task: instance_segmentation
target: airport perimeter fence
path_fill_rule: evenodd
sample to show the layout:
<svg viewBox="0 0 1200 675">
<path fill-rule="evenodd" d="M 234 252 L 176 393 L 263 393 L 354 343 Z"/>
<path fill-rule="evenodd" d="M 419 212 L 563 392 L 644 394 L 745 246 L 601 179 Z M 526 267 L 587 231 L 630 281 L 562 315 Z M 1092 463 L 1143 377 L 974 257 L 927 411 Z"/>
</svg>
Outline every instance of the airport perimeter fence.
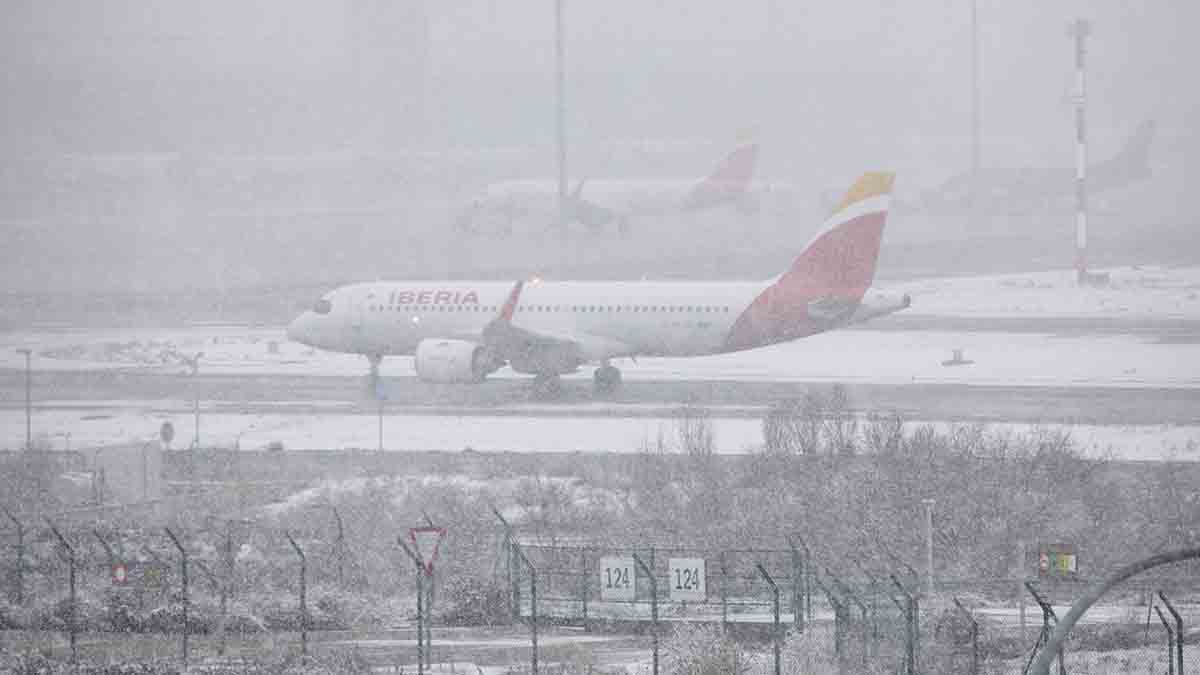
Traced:
<svg viewBox="0 0 1200 675">
<path fill-rule="evenodd" d="M 567 624 L 589 631 L 634 630 L 649 634 L 653 655 L 651 673 L 658 673 L 664 643 L 698 627 L 714 627 L 717 634 L 750 646 L 762 656 L 754 673 L 1027 673 L 1064 613 L 1096 579 L 1077 576 L 989 579 L 930 580 L 888 551 L 867 560 L 835 561 L 797 537 L 785 538 L 785 547 L 737 549 L 663 543 L 616 544 L 518 534 L 497 512 L 506 536 L 502 563 L 512 618 L 528 626 L 535 654 L 539 626 Z M 1053 673 L 1200 673 L 1200 651 L 1187 646 L 1200 641 L 1200 588 L 1190 569 L 1180 568 L 1177 573 L 1124 582 L 1119 595 L 1074 629 L 1066 647 L 1058 652 Z"/>
<path fill-rule="evenodd" d="M 761 673 L 1025 673 L 1063 611 L 1091 580 L 937 580 L 931 594 L 924 577 L 891 554 L 840 562 L 798 537 L 783 538 L 777 547 L 723 548 L 676 542 L 605 542 L 523 536 L 502 520 L 496 563 L 507 620 L 529 636 L 529 656 L 512 658 L 514 672 L 545 670 L 555 651 L 537 643 L 539 632 L 570 627 L 598 633 L 632 635 L 650 655 L 646 672 L 676 672 L 671 649 L 692 630 L 739 646 Z M 109 520 L 99 523 L 4 512 L 0 530 L 0 578 L 5 579 L 4 650 L 45 652 L 67 661 L 184 663 L 223 657 L 329 658 L 336 651 L 322 635 L 341 630 L 375 631 L 397 627 L 372 616 L 350 618 L 310 592 L 315 587 L 344 589 L 358 584 L 354 547 L 348 544 L 336 515 L 306 532 L 286 531 L 234 519 L 213 520 L 203 528 L 142 528 Z M 1074 673 L 1200 673 L 1200 650 L 1195 649 L 1200 604 L 1194 577 L 1162 576 L 1128 583 L 1121 598 L 1075 630 L 1062 655 L 1063 671 Z M 434 589 L 454 581 L 441 574 L 418 601 L 417 641 L 424 653 L 400 653 L 372 663 L 423 670 L 425 664 L 456 657 L 452 647 L 434 648 L 430 625 L 446 626 L 452 619 L 433 611 Z M 268 609 L 248 610 L 246 596 L 270 588 L 276 596 Z M 396 581 L 422 579 L 396 549 Z M 1010 603 L 1019 590 L 1026 610 L 1023 623 Z M 384 594 L 408 596 L 400 584 L 384 585 Z"/>
<path fill-rule="evenodd" d="M 38 517 L 0 507 L 1 578 L 5 583 L 0 598 L 0 655 L 38 654 L 69 663 L 189 663 L 201 658 L 272 655 L 278 659 L 308 659 L 310 633 L 348 628 L 335 593 L 309 598 L 314 584 L 326 590 L 349 587 L 354 567 L 353 555 L 344 537 L 340 516 L 334 507 L 334 525 L 299 533 L 267 527 L 243 519 L 214 519 L 204 528 L 159 527 L 142 528 L 129 521 L 79 518 L 79 510 L 68 516 Z"/>
</svg>

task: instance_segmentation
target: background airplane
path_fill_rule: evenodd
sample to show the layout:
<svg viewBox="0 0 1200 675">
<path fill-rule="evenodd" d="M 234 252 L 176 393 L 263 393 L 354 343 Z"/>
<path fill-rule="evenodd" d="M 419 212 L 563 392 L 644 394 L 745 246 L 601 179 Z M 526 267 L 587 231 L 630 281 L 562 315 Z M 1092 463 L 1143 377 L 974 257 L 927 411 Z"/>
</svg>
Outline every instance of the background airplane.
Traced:
<svg viewBox="0 0 1200 675">
<path fill-rule="evenodd" d="M 569 187 L 565 208 L 567 223 L 579 223 L 593 230 L 613 224 L 620 233 L 628 232 L 634 219 L 692 212 L 727 206 L 743 213 L 752 213 L 758 209 L 749 189 L 757 161 L 758 147 L 757 143 L 745 143 L 735 149 L 707 176 L 700 179 L 610 179 L 582 178 Z M 456 220 L 456 227 L 461 231 L 473 231 L 486 222 L 502 232 L 511 232 L 516 222 L 525 221 L 552 224 L 558 219 L 558 182 L 551 179 L 503 180 L 491 184 L 463 210 Z"/>
<path fill-rule="evenodd" d="M 793 340 L 904 309 L 910 298 L 868 292 L 873 282 L 894 176 L 889 173 L 866 173 L 854 185 L 786 272 L 767 282 L 543 282 L 407 281 L 362 283 L 334 289 L 288 326 L 288 337 L 294 341 L 327 350 L 367 355 L 372 366 L 372 381 L 377 381 L 379 364 L 385 355 L 413 355 L 417 376 L 431 382 L 478 382 L 505 365 L 520 373 L 536 375 L 535 390 L 549 393 L 558 390 L 560 375 L 576 372 L 583 364 L 598 363 L 593 382 L 598 394 L 611 392 L 622 380 L 611 359 L 641 356 L 696 356 L 740 351 Z"/>
<path fill-rule="evenodd" d="M 1076 168 L 1025 168 L 987 168 L 979 170 L 974 195 L 972 195 L 972 176 L 969 171 L 955 175 L 936 188 L 924 191 L 915 203 L 906 203 L 898 200 L 895 206 L 898 213 L 910 211 L 927 213 L 931 215 L 957 215 L 974 209 L 983 214 L 1025 214 L 1051 210 L 1060 200 L 1074 204 Z M 1156 127 L 1155 121 L 1149 120 L 1140 124 L 1121 150 L 1109 159 L 1088 166 L 1087 183 L 1090 192 L 1099 192 L 1119 188 L 1150 177 L 1149 153 Z"/>
</svg>

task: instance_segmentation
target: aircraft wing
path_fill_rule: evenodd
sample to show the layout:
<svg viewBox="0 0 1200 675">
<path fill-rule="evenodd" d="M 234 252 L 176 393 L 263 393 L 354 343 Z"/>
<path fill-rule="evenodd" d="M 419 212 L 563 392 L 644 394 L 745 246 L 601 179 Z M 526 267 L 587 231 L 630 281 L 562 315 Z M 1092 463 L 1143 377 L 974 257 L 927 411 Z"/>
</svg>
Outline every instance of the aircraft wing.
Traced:
<svg viewBox="0 0 1200 675">
<path fill-rule="evenodd" d="M 633 354 L 633 350 L 627 345 L 617 340 L 580 332 L 564 332 L 532 331 L 513 323 L 513 316 L 524 282 L 517 282 L 499 315 L 484 328 L 481 342 L 520 372 L 573 372 L 584 363 Z"/>
</svg>

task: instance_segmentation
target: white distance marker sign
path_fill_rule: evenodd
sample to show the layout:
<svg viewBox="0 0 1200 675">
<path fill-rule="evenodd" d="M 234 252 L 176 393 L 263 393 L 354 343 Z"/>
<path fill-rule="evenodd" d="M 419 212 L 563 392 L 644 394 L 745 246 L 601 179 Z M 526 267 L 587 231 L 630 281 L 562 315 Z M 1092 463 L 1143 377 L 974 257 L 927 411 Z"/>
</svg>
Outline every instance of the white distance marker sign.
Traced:
<svg viewBox="0 0 1200 675">
<path fill-rule="evenodd" d="M 703 602 L 707 599 L 705 559 L 701 558 L 670 558 L 669 563 L 669 577 L 670 599 L 674 601 Z"/>
<path fill-rule="evenodd" d="M 600 576 L 600 596 L 603 601 L 634 601 L 636 597 L 636 583 L 635 562 L 632 556 L 613 556 L 600 558 L 599 572 Z"/>
</svg>

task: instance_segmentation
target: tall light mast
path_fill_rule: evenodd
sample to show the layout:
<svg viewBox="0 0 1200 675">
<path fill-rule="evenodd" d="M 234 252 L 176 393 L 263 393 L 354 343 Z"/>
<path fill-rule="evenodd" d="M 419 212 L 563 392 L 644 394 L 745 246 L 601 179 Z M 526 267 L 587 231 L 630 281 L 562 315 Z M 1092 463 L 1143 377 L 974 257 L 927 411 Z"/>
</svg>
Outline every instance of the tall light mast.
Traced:
<svg viewBox="0 0 1200 675">
<path fill-rule="evenodd" d="M 1076 259 L 1077 281 L 1080 285 L 1089 283 L 1087 248 L 1088 218 L 1086 180 L 1087 158 L 1086 131 L 1086 116 L 1085 39 L 1090 33 L 1090 22 L 1084 19 L 1078 19 L 1068 27 L 1068 35 L 1074 38 L 1076 77 L 1076 85 L 1073 100 L 1075 111 L 1076 143 L 1076 183 L 1075 187 L 1077 211 L 1076 216 Z"/>
</svg>

